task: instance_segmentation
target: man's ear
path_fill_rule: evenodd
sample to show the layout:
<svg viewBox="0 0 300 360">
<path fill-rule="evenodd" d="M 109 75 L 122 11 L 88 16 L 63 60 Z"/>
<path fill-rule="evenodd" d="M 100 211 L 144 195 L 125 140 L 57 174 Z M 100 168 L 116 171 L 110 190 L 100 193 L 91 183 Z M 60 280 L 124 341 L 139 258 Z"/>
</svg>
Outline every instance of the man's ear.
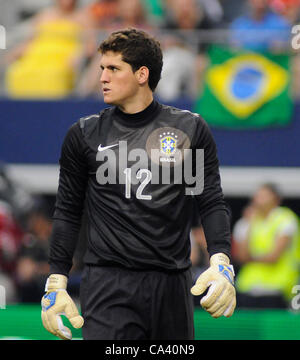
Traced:
<svg viewBox="0 0 300 360">
<path fill-rule="evenodd" d="M 137 79 L 140 85 L 143 85 L 147 83 L 149 79 L 149 69 L 145 66 L 141 66 L 136 72 Z"/>
</svg>

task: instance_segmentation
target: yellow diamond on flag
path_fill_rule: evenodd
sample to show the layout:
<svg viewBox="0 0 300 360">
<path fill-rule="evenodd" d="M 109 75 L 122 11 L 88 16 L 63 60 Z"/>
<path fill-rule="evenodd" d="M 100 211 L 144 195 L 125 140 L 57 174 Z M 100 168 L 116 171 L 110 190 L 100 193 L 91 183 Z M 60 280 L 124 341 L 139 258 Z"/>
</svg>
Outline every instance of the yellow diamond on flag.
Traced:
<svg viewBox="0 0 300 360">
<path fill-rule="evenodd" d="M 237 117 L 241 119 L 246 118 L 258 109 L 264 104 L 271 100 L 281 93 L 287 84 L 289 79 L 289 73 L 282 67 L 273 62 L 262 55 L 254 53 L 249 53 L 236 56 L 227 60 L 221 64 L 213 66 L 208 70 L 206 80 L 211 90 L 225 108 Z"/>
</svg>

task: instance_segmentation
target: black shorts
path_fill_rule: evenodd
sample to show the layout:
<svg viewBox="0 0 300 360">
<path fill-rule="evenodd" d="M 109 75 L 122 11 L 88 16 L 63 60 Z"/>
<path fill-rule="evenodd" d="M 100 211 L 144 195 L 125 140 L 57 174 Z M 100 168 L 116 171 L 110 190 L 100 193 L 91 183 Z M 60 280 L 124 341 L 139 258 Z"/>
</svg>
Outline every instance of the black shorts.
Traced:
<svg viewBox="0 0 300 360">
<path fill-rule="evenodd" d="M 193 301 L 190 291 L 192 284 L 191 270 L 187 270 L 177 273 L 154 271 L 137 271 L 114 267 L 103 267 L 86 265 L 82 275 L 80 295 L 82 314 L 85 322 L 82 331 L 83 339 L 90 340 L 194 340 Z"/>
</svg>

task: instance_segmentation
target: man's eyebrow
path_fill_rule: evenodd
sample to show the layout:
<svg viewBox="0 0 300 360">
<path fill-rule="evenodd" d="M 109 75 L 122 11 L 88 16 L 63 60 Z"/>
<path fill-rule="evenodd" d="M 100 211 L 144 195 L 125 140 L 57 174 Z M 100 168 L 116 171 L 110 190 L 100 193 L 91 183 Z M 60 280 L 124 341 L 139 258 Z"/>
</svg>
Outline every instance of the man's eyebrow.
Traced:
<svg viewBox="0 0 300 360">
<path fill-rule="evenodd" d="M 105 66 L 102 64 L 100 64 L 100 68 L 103 69 L 106 67 L 107 68 L 120 68 L 120 66 L 115 64 L 110 64 Z"/>
</svg>

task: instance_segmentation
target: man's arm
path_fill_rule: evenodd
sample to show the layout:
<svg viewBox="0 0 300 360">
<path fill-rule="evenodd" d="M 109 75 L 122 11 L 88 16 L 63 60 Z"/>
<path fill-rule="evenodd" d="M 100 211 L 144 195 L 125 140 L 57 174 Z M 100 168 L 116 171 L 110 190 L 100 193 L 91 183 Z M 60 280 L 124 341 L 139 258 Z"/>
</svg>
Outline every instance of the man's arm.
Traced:
<svg viewBox="0 0 300 360">
<path fill-rule="evenodd" d="M 60 315 L 65 314 L 75 329 L 83 326 L 84 319 L 79 315 L 76 305 L 67 293 L 67 288 L 68 274 L 72 265 L 72 260 L 78 237 L 84 205 L 88 174 L 84 153 L 84 145 L 81 139 L 81 132 L 77 123 L 71 127 L 66 136 L 62 148 L 60 163 L 60 168 L 59 183 L 53 219 L 53 228 L 50 240 L 50 253 L 49 257 L 50 269 L 50 275 L 47 280 L 45 288 L 46 293 L 42 299 L 42 311 L 41 316 L 44 327 L 50 332 L 62 339 L 71 339 L 72 335 L 71 330 L 64 326 Z"/>
<path fill-rule="evenodd" d="M 201 295 L 208 288 L 208 294 L 201 299 L 201 306 L 214 317 L 219 317 L 223 315 L 229 317 L 233 314 L 236 304 L 236 296 L 235 289 L 233 285 L 234 271 L 230 263 L 231 242 L 230 219 L 229 211 L 224 200 L 219 171 L 219 164 L 215 142 L 206 123 L 201 119 L 198 129 L 198 133 L 195 134 L 196 138 L 195 149 L 204 149 L 204 184 L 203 191 L 200 195 L 196 195 L 199 212 L 207 243 L 207 249 L 210 256 L 210 267 L 200 275 L 191 291 L 193 295 Z"/>
<path fill-rule="evenodd" d="M 71 127 L 66 136 L 62 148 L 60 162 L 60 168 L 59 183 L 55 206 L 55 211 L 53 217 L 53 228 L 50 240 L 50 253 L 49 257 L 50 269 L 50 273 L 62 274 L 67 276 L 72 266 L 72 260 L 79 234 L 84 206 L 85 195 L 88 176 L 87 164 L 84 155 L 84 144 L 81 138 L 81 131 L 77 123 Z"/>
<path fill-rule="evenodd" d="M 271 251 L 266 254 L 258 256 L 251 256 L 250 249 L 248 249 L 249 255 L 249 261 L 265 263 L 275 263 L 279 260 L 283 253 L 292 243 L 294 237 L 298 230 L 298 226 L 297 219 L 289 219 L 289 220 L 282 222 L 277 230 L 277 232 L 274 240 L 274 244 Z"/>
<path fill-rule="evenodd" d="M 230 259 L 231 249 L 230 213 L 230 212 L 224 198 L 223 192 L 221 186 L 221 181 L 219 171 L 219 162 L 217 156 L 216 144 L 208 127 L 204 120 L 200 120 L 202 125 L 198 129 L 198 133 L 195 134 L 196 138 L 195 145 L 196 149 L 204 149 L 204 184 L 203 191 L 200 195 L 196 195 L 199 213 L 207 242 L 207 249 L 210 256 L 220 252 L 225 253 Z"/>
</svg>

